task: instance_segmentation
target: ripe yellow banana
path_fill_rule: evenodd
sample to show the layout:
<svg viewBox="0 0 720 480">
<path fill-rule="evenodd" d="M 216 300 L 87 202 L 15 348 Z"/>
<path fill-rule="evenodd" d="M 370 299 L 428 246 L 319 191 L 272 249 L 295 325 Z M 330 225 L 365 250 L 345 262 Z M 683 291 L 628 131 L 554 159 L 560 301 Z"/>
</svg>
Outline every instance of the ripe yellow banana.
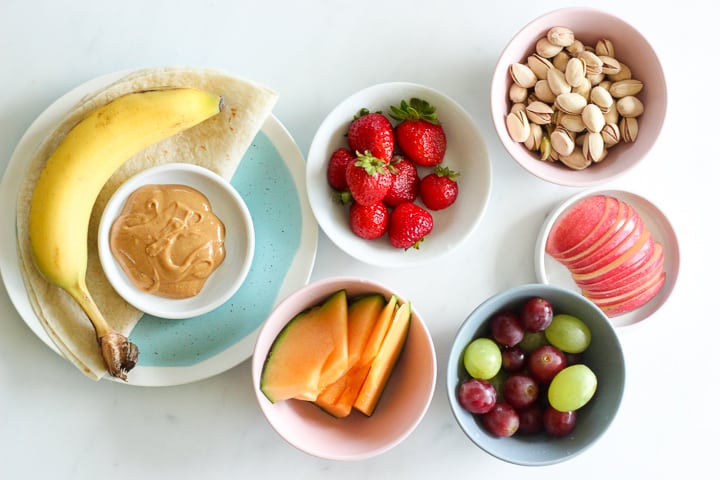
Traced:
<svg viewBox="0 0 720 480">
<path fill-rule="evenodd" d="M 88 292 L 86 282 L 88 225 L 95 200 L 109 177 L 129 158 L 149 146 L 195 125 L 217 114 L 222 108 L 222 99 L 217 95 L 191 88 L 173 88 L 127 94 L 94 111 L 69 132 L 49 158 L 33 192 L 29 220 L 29 233 L 33 259 L 38 269 L 48 281 L 67 291 L 78 303 L 94 326 L 103 358 L 110 374 L 125 380 L 137 361 L 137 347 L 108 324 Z"/>
</svg>

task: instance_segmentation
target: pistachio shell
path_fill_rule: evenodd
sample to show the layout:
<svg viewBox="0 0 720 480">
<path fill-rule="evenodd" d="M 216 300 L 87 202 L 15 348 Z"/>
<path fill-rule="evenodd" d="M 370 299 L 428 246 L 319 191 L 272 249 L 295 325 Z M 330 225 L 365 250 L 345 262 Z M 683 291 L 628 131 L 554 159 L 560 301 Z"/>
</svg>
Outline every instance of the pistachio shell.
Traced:
<svg viewBox="0 0 720 480">
<path fill-rule="evenodd" d="M 518 63 L 512 63 L 509 68 L 510 75 L 514 82 L 516 84 L 524 88 L 530 88 L 534 87 L 535 83 L 537 82 L 537 78 L 533 71 L 526 65 Z"/>
<path fill-rule="evenodd" d="M 623 141 L 629 143 L 634 142 L 637 138 L 639 127 L 637 118 L 633 117 L 628 118 L 623 118 L 620 122 L 619 126 L 621 137 Z"/>
<path fill-rule="evenodd" d="M 553 93 L 557 96 L 563 93 L 569 93 L 572 87 L 568 84 L 565 78 L 564 73 L 556 68 L 551 68 L 548 72 L 547 80 L 550 88 Z"/>
<path fill-rule="evenodd" d="M 581 95 L 577 93 L 563 93 L 565 94 L 558 95 L 555 100 L 555 104 L 560 111 L 571 114 L 580 114 L 587 104 L 587 100 Z"/>
<path fill-rule="evenodd" d="M 619 143 L 621 139 L 620 129 L 617 124 L 613 123 L 606 123 L 601 132 L 602 137 L 605 144 L 608 148 L 613 146 Z"/>
<path fill-rule="evenodd" d="M 520 111 L 525 112 L 526 108 L 526 104 L 524 103 L 514 103 L 511 108 L 509 113 L 512 114 L 516 113 Z"/>
<path fill-rule="evenodd" d="M 581 82 L 585 79 L 586 75 L 586 68 L 585 64 L 581 59 L 575 58 L 570 58 L 567 63 L 565 70 L 565 77 L 567 82 L 571 87 L 575 87 L 579 86 Z"/>
<path fill-rule="evenodd" d="M 566 50 L 572 55 L 577 55 L 579 52 L 584 51 L 585 47 L 584 44 L 580 41 L 576 39 L 572 44 L 566 47 Z"/>
<path fill-rule="evenodd" d="M 613 82 L 625 80 L 632 78 L 632 73 L 629 67 L 621 62 L 620 62 L 620 70 L 617 74 L 608 75 L 608 78 Z"/>
<path fill-rule="evenodd" d="M 552 147 L 551 144 L 550 139 L 546 134 L 542 138 L 540 145 L 540 158 L 542 161 L 546 161 L 550 159 L 552 151 Z"/>
<path fill-rule="evenodd" d="M 600 85 L 593 87 L 590 93 L 590 101 L 594 104 L 598 106 L 603 113 L 609 112 L 614 102 L 613 98 L 609 91 Z"/>
<path fill-rule="evenodd" d="M 506 118 L 506 124 L 509 134 L 513 141 L 520 142 L 525 142 L 529 136 L 531 131 L 530 122 L 529 124 L 528 118 L 525 112 L 523 110 L 509 114 Z"/>
<path fill-rule="evenodd" d="M 574 139 L 568 131 L 563 128 L 556 128 L 550 136 L 550 140 L 552 148 L 561 155 L 570 155 L 575 147 Z"/>
<path fill-rule="evenodd" d="M 581 115 L 565 114 L 559 121 L 559 125 L 571 132 L 579 133 L 585 131 L 586 127 Z"/>
<path fill-rule="evenodd" d="M 605 76 L 603 73 L 596 74 L 592 73 L 594 74 L 589 74 L 588 73 L 587 78 L 590 82 L 591 86 L 596 86 L 598 85 L 604 80 Z"/>
<path fill-rule="evenodd" d="M 589 104 L 584 107 L 581 114 L 584 123 L 588 131 L 595 133 L 599 133 L 605 124 L 605 119 L 602 113 L 597 105 L 593 104 Z"/>
<path fill-rule="evenodd" d="M 604 56 L 615 57 L 615 51 L 614 46 L 611 40 L 605 38 L 600 40 L 596 43 L 595 50 L 596 54 Z"/>
<path fill-rule="evenodd" d="M 592 84 L 588 78 L 584 78 L 577 87 L 574 87 L 570 90 L 574 93 L 577 93 L 583 96 L 586 100 L 590 100 L 590 93 L 592 88 Z"/>
<path fill-rule="evenodd" d="M 549 69 L 553 66 L 551 61 L 541 56 L 536 53 L 534 53 L 528 57 L 527 62 L 528 67 L 534 72 L 537 78 L 543 80 L 547 78 L 547 73 Z"/>
<path fill-rule="evenodd" d="M 547 37 L 541 37 L 537 42 L 535 48 L 536 52 L 541 56 L 545 58 L 552 58 L 563 50 L 563 46 L 554 45 L 550 43 Z"/>
<path fill-rule="evenodd" d="M 568 167 L 575 170 L 581 170 L 588 167 L 592 162 L 587 160 L 583 154 L 582 149 L 576 147 L 571 154 L 567 155 L 560 155 L 559 158 L 562 163 Z"/>
<path fill-rule="evenodd" d="M 547 80 L 538 80 L 535 86 L 534 91 L 535 95 L 537 99 L 544 102 L 548 104 L 552 104 L 555 100 L 556 96 L 552 91 Z"/>
<path fill-rule="evenodd" d="M 534 123 L 541 125 L 549 124 L 551 122 L 554 111 L 552 107 L 540 101 L 534 101 L 527 105 L 526 112 L 528 120 Z"/>
<path fill-rule="evenodd" d="M 603 152 L 605 147 L 601 133 L 592 133 L 592 132 L 585 135 L 583 143 L 583 155 L 588 161 L 597 162 L 604 158 Z"/>
<path fill-rule="evenodd" d="M 552 61 L 552 65 L 560 71 L 565 72 L 568 63 L 571 57 L 567 52 L 562 51 L 553 57 Z"/>
<path fill-rule="evenodd" d="M 636 95 L 643 89 L 644 85 L 642 81 L 635 79 L 627 79 L 623 80 L 617 81 L 611 84 L 609 91 L 613 97 L 620 98 L 631 95 Z"/>
<path fill-rule="evenodd" d="M 637 117 L 644 112 L 644 105 L 637 97 L 633 96 L 627 96 L 620 98 L 617 102 L 617 109 L 619 114 L 624 117 Z"/>
<path fill-rule="evenodd" d="M 550 43 L 557 46 L 566 47 L 572 45 L 575 40 L 575 36 L 573 31 L 569 28 L 560 26 L 557 26 L 550 29 L 547 34 L 547 38 Z"/>
<path fill-rule="evenodd" d="M 606 75 L 612 75 L 616 74 L 620 72 L 621 68 L 619 61 L 612 57 L 603 55 L 598 55 L 598 57 L 602 62 L 602 73 Z"/>
<path fill-rule="evenodd" d="M 602 70 L 603 62 L 597 55 L 590 51 L 586 47 L 586 49 L 578 53 L 577 57 L 585 62 L 586 66 L 586 70 L 588 75 L 593 74 L 602 74 Z"/>
<path fill-rule="evenodd" d="M 522 87 L 515 83 L 512 83 L 509 90 L 509 99 L 514 103 L 521 103 L 526 101 L 528 97 L 528 88 Z"/>
<path fill-rule="evenodd" d="M 541 126 L 532 122 L 530 125 L 530 134 L 524 143 L 526 148 L 531 151 L 535 151 L 539 150 L 540 146 L 543 136 L 543 130 Z"/>
<path fill-rule="evenodd" d="M 617 108 L 616 103 L 613 103 L 610 108 L 608 112 L 604 114 L 605 119 L 606 123 L 618 123 L 620 117 L 617 111 Z"/>
</svg>

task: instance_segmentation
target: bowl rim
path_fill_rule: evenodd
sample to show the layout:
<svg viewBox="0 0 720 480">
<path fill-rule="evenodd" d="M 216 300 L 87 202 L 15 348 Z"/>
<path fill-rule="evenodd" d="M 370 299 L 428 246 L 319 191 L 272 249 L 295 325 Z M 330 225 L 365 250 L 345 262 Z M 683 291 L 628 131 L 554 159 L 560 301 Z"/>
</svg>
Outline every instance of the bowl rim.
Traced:
<svg viewBox="0 0 720 480">
<path fill-rule="evenodd" d="M 98 254 L 103 271 L 114 290 L 127 302 L 144 313 L 166 319 L 184 319 L 198 316 L 211 311 L 223 304 L 238 290 L 247 277 L 253 261 L 255 245 L 255 233 L 251 214 L 243 198 L 227 180 L 208 168 L 194 164 L 179 162 L 171 162 L 147 168 L 131 176 L 118 187 L 107 202 L 98 225 Z M 185 299 L 169 299 L 142 292 L 135 288 L 115 259 L 109 248 L 108 232 L 117 215 L 122 209 L 128 196 L 138 188 L 146 184 L 145 179 L 152 178 L 152 182 L 159 184 L 183 183 L 159 177 L 168 172 L 177 172 L 188 176 L 192 180 L 184 184 L 194 183 L 192 179 L 197 178 L 210 183 L 218 194 L 227 199 L 228 208 L 237 214 L 233 222 L 241 226 L 243 231 L 237 233 L 244 248 L 238 252 L 240 262 L 231 272 L 230 281 L 223 281 L 224 288 L 213 297 L 206 293 L 204 297 L 202 289 L 198 295 Z M 219 266 L 226 272 L 229 265 L 224 262 Z M 201 191 L 207 197 L 215 197 L 211 192 Z M 213 210 L 217 212 L 218 207 L 213 205 Z M 216 270 L 213 275 L 220 273 Z"/>
</svg>

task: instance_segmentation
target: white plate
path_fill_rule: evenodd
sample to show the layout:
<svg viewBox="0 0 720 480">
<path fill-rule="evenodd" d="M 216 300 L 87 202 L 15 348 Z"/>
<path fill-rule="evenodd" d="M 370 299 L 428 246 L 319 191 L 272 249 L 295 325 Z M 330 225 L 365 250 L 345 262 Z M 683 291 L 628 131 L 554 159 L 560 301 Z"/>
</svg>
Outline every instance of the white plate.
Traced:
<svg viewBox="0 0 720 480">
<path fill-rule="evenodd" d="M 665 215 L 650 201 L 636 194 L 619 190 L 593 190 L 582 192 L 561 203 L 558 207 L 549 213 L 540 231 L 535 248 L 535 269 L 537 278 L 541 283 L 558 285 L 580 293 L 580 288 L 575 284 L 567 268 L 546 253 L 545 248 L 550 230 L 557 219 L 563 212 L 583 198 L 597 194 L 611 196 L 623 201 L 633 207 L 642 218 L 654 239 L 663 244 L 665 269 L 667 275 L 666 280 L 661 290 L 652 300 L 636 310 L 627 313 L 610 319 L 615 326 L 626 326 L 634 324 L 646 319 L 659 310 L 669 297 L 676 283 L 679 272 L 680 257 L 678 240 L 671 224 Z"/>
<path fill-rule="evenodd" d="M 484 215 L 489 201 L 492 183 L 492 170 L 485 143 L 473 119 L 459 104 L 440 92 L 417 84 L 398 82 L 375 85 L 355 93 L 332 110 L 321 124 L 312 142 L 307 158 L 307 187 L 311 206 L 319 225 L 336 245 L 350 255 L 369 264 L 385 267 L 409 267 L 436 259 L 452 251 L 472 234 Z M 456 202 L 444 210 L 433 212 L 434 228 L 418 248 L 405 250 L 392 247 L 386 235 L 370 242 L 357 236 L 349 228 L 348 209 L 335 201 L 333 191 L 327 182 L 326 171 L 330 156 L 339 146 L 346 146 L 345 134 L 352 118 L 362 108 L 389 113 L 391 105 L 399 105 L 402 99 L 409 101 L 411 97 L 419 97 L 434 105 L 439 119 L 444 128 L 447 139 L 447 151 L 442 164 L 459 173 L 459 193 Z M 419 167 L 421 177 L 432 170 L 425 167 Z"/>
<path fill-rule="evenodd" d="M 279 300 L 306 284 L 312 272 L 317 250 L 318 228 L 307 200 L 304 156 L 284 126 L 271 114 L 249 148 L 231 182 L 243 197 L 254 219 L 256 247 L 253 264 L 246 280 L 233 297 L 220 308 L 203 316 L 181 320 L 169 320 L 145 315 L 129 337 L 139 346 L 141 354 L 138 364 L 129 375 L 129 384 L 147 386 L 166 386 L 192 382 L 207 378 L 232 368 L 251 356 L 259 327 Z M 20 185 L 36 147 L 83 96 L 99 89 L 129 72 L 119 72 L 94 79 L 74 89 L 56 101 L 35 120 L 18 143 L 0 184 L 0 204 L 3 212 L 0 233 L 0 272 L 11 301 L 26 324 L 48 347 L 58 352 L 36 316 L 28 299 L 19 265 L 16 238 L 16 202 Z"/>
</svg>

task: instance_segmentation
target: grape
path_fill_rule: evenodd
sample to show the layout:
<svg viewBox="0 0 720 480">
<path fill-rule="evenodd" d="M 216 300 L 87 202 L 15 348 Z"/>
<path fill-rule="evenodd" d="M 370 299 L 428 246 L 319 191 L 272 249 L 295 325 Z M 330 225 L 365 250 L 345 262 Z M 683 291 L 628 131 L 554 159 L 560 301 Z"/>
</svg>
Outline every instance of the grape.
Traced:
<svg viewBox="0 0 720 480">
<path fill-rule="evenodd" d="M 526 407 L 532 404 L 537 400 L 539 392 L 539 387 L 535 380 L 528 375 L 522 374 L 513 374 L 508 377 L 503 386 L 503 399 L 512 406 L 518 409 Z"/>
<path fill-rule="evenodd" d="M 525 366 L 525 352 L 517 347 L 510 347 L 502 350 L 502 368 L 508 372 L 516 372 L 522 370 Z"/>
<path fill-rule="evenodd" d="M 551 323 L 553 316 L 553 309 L 551 305 L 545 298 L 536 297 L 527 301 L 522 308 L 520 318 L 525 329 L 531 332 L 540 332 L 546 329 Z"/>
<path fill-rule="evenodd" d="M 575 411 L 562 412 L 548 406 L 543 413 L 543 427 L 548 434 L 555 437 L 560 437 L 568 435 L 575 427 L 577 415 Z"/>
<path fill-rule="evenodd" d="M 490 325 L 492 337 L 502 346 L 511 347 L 516 345 L 523 339 L 524 333 L 524 329 L 517 314 L 507 311 L 495 314 L 491 319 Z"/>
<path fill-rule="evenodd" d="M 505 402 L 498 402 L 491 410 L 480 417 L 482 424 L 488 432 L 499 437 L 508 437 L 513 435 L 519 428 L 519 416 L 517 412 L 512 406 Z"/>
<path fill-rule="evenodd" d="M 583 407 L 593 396 L 597 387 L 597 378 L 590 368 L 583 364 L 576 364 L 565 368 L 558 373 L 551 382 L 548 391 L 548 401 L 553 408 L 562 412 L 573 411 Z"/>
<path fill-rule="evenodd" d="M 540 432 L 543 428 L 543 407 L 537 403 L 535 403 L 527 407 L 519 410 L 518 409 L 519 423 L 518 433 L 527 435 Z"/>
<path fill-rule="evenodd" d="M 554 316 L 552 321 L 545 331 L 545 335 L 549 343 L 555 346 L 564 352 L 571 353 L 581 353 L 589 346 L 591 339 L 591 333 L 586 324 L 576 317 L 565 314 L 559 314 Z"/>
<path fill-rule="evenodd" d="M 458 398 L 462 406 L 471 413 L 478 414 L 482 414 L 487 412 L 496 404 L 496 391 L 493 385 L 487 381 L 476 379 L 469 379 L 462 383 L 459 389 Z"/>
<path fill-rule="evenodd" d="M 545 384 L 550 383 L 553 378 L 559 372 L 566 367 L 566 359 L 564 353 L 557 348 L 551 345 L 545 345 L 535 350 L 530 354 L 527 362 L 530 373 L 539 383 Z"/>
<path fill-rule="evenodd" d="M 524 352 L 529 353 L 540 347 L 540 346 L 547 345 L 548 343 L 543 332 L 530 332 L 526 331 L 524 336 L 520 343 L 517 346 L 523 350 Z"/>
<path fill-rule="evenodd" d="M 490 379 L 496 375 L 501 367 L 502 361 L 500 348 L 492 339 L 486 338 L 479 338 L 472 341 L 466 348 L 463 356 L 464 366 L 471 377 L 486 380 Z"/>
</svg>

